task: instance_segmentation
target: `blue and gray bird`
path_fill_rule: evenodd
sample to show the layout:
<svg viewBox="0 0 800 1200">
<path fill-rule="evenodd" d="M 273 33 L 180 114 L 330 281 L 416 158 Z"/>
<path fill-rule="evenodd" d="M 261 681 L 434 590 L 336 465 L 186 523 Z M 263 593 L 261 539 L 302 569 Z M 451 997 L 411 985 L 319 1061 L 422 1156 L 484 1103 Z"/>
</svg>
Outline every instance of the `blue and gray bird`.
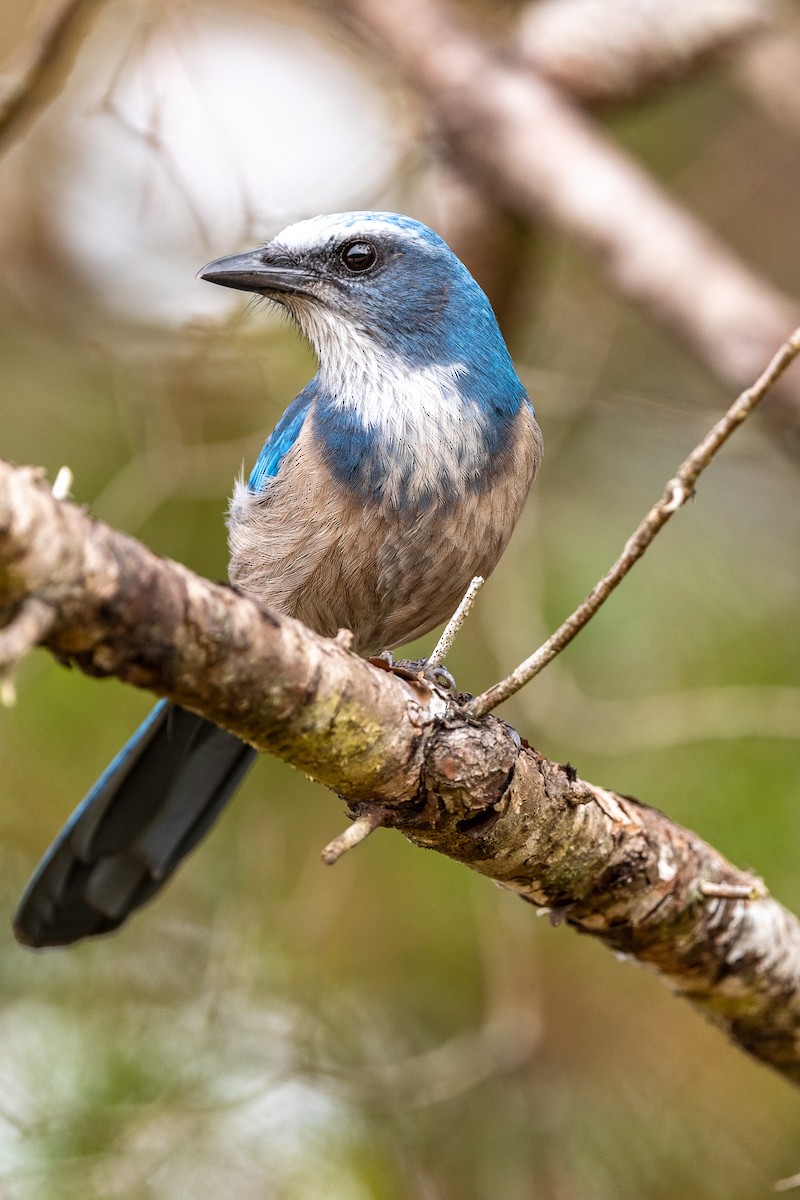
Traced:
<svg viewBox="0 0 800 1200">
<path fill-rule="evenodd" d="M 541 454 L 541 435 L 485 294 L 439 236 L 413 219 L 389 213 L 355 212 L 317 217 L 291 225 L 262 249 L 213 261 L 200 274 L 210 282 L 262 295 L 284 307 L 313 345 L 319 371 L 287 409 L 264 446 L 247 482 L 236 483 L 229 513 L 230 579 L 236 587 L 328 637 L 349 628 L 356 652 L 374 655 L 424 634 L 452 614 L 473 576 L 491 573 L 509 539 L 533 480 Z M 102 775 L 51 846 L 23 896 L 14 924 L 19 941 L 35 947 L 62 945 L 115 929 L 156 893 L 221 813 L 255 756 L 255 750 L 201 717 L 162 700 Z"/>
</svg>

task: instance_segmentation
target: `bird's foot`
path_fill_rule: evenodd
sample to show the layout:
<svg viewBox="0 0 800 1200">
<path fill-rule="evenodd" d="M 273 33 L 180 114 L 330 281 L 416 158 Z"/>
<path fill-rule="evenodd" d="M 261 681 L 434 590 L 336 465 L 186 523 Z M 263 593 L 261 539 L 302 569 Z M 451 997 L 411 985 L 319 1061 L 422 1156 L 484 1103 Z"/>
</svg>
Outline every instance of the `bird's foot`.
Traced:
<svg viewBox="0 0 800 1200">
<path fill-rule="evenodd" d="M 415 660 L 399 660 L 393 665 L 396 671 L 399 667 L 408 672 L 415 678 L 422 677 L 425 681 L 435 686 L 442 687 L 455 693 L 458 689 L 454 677 L 448 669 L 440 664 L 431 665 L 427 658 L 422 658 Z"/>
<path fill-rule="evenodd" d="M 395 661 L 390 651 L 384 651 L 380 655 L 367 659 L 371 664 L 407 680 L 422 680 L 432 686 L 452 693 L 460 703 L 465 703 L 472 697 L 467 693 L 460 693 L 454 678 L 447 668 L 440 664 L 431 665 L 426 657 L 414 660 L 400 659 Z"/>
</svg>

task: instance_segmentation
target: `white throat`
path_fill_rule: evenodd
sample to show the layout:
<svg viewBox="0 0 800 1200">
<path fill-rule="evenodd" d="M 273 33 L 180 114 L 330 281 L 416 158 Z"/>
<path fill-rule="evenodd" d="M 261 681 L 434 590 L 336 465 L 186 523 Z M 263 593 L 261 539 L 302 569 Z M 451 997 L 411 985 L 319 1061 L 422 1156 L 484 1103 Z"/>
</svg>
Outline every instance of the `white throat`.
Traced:
<svg viewBox="0 0 800 1200">
<path fill-rule="evenodd" d="M 350 326 L 318 305 L 292 300 L 293 315 L 314 346 L 319 360 L 319 379 L 328 402 L 356 414 L 365 431 L 379 434 L 372 448 L 382 459 L 385 473 L 384 498 L 390 503 L 401 505 L 437 494 L 446 495 L 483 471 L 486 465 L 485 418 L 476 401 L 465 396 L 458 383 L 470 370 L 463 362 L 412 366 L 400 356 L 377 345 L 367 332 Z"/>
</svg>

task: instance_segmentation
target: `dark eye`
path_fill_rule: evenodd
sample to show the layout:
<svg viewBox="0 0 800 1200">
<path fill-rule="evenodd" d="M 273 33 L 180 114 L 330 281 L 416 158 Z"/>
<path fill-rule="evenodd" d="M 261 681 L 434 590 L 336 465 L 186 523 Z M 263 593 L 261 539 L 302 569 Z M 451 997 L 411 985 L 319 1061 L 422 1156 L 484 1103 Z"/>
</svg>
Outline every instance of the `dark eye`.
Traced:
<svg viewBox="0 0 800 1200">
<path fill-rule="evenodd" d="M 345 246 L 341 252 L 341 260 L 350 272 L 359 273 L 369 270 L 377 260 L 377 254 L 375 249 L 371 244 L 364 242 L 355 242 Z"/>
</svg>

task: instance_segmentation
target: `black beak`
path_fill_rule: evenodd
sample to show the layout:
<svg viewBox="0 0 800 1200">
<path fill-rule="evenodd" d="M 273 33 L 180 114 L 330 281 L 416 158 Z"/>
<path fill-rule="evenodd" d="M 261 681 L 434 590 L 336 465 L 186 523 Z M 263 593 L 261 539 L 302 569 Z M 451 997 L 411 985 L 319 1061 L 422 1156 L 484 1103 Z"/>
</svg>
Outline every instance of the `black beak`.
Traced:
<svg viewBox="0 0 800 1200">
<path fill-rule="evenodd" d="M 222 286 L 269 295 L 273 293 L 307 294 L 312 278 L 308 272 L 291 264 L 286 256 L 268 247 L 218 259 L 208 264 L 197 273 L 199 278 Z"/>
</svg>

